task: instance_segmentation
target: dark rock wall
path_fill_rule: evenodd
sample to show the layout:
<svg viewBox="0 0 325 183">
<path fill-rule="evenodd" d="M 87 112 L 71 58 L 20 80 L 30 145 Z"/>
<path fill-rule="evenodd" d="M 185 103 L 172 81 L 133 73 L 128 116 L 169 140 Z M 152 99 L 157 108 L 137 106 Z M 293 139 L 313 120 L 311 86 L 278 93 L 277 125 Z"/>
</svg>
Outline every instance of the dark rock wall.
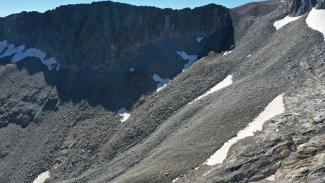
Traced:
<svg viewBox="0 0 325 183">
<path fill-rule="evenodd" d="M 191 10 L 191 9 L 176 10 L 168 9 L 161 9 L 150 7 L 137 7 L 120 3 L 106 2 L 100 2 L 89 5 L 74 5 L 64 6 L 42 14 L 34 12 L 17 14 L 0 19 L 0 40 L 8 40 L 9 43 L 38 48 L 55 58 L 61 65 L 60 72 L 44 72 L 47 84 L 57 87 L 59 98 L 64 101 L 72 101 L 76 103 L 85 100 L 93 106 L 102 105 L 113 111 L 123 107 L 132 108 L 139 98 L 154 91 L 157 83 L 152 80 L 153 74 L 157 74 L 164 78 L 172 79 L 181 72 L 186 62 L 178 55 L 176 51 L 185 51 L 190 55 L 206 56 L 210 51 L 220 52 L 229 49 L 233 43 L 234 33 L 229 12 L 226 8 L 212 4 Z M 195 42 L 197 37 L 204 37 L 203 41 L 199 43 Z M 135 68 L 135 72 L 130 73 L 129 68 Z"/>
<path fill-rule="evenodd" d="M 229 33 L 231 20 L 229 15 L 227 9 L 216 5 L 210 5 L 192 10 L 188 9 L 177 11 L 169 9 L 162 9 L 147 7 L 136 7 L 118 3 L 104 2 L 87 5 L 73 5 L 60 7 L 53 11 L 49 11 L 44 14 L 36 13 L 23 13 L 9 16 L 1 20 L 0 38 L 9 40 L 14 43 L 42 48 L 54 56 L 65 65 L 74 64 L 83 64 L 112 63 L 112 60 L 120 58 L 123 54 L 134 51 L 148 43 L 152 43 L 167 37 L 174 38 L 180 38 L 191 35 L 195 36 L 204 35 L 208 33 L 213 33 L 221 30 L 227 28 Z M 220 50 L 220 45 L 210 45 L 216 51 Z"/>
<path fill-rule="evenodd" d="M 325 9 L 325 1 L 323 0 L 318 0 L 317 8 L 320 9 Z"/>
</svg>

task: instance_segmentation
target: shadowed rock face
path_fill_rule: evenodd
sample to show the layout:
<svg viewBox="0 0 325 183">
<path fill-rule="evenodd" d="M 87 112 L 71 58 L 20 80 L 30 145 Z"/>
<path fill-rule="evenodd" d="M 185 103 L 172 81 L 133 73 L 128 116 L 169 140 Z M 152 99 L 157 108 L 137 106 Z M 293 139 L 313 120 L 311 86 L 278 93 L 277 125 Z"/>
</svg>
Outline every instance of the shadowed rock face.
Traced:
<svg viewBox="0 0 325 183">
<path fill-rule="evenodd" d="M 190 55 L 195 55 L 199 58 L 206 55 L 211 51 L 219 52 L 227 50 L 233 45 L 233 34 L 232 21 L 227 8 L 211 4 L 200 8 L 177 10 L 146 7 L 137 7 L 124 4 L 109 2 L 100 2 L 91 4 L 64 6 L 42 14 L 34 12 L 17 14 L 0 19 L 0 40 L 7 40 L 9 44 L 24 45 L 28 48 L 33 47 L 41 49 L 56 59 L 61 65 L 60 70 L 56 72 L 50 72 L 44 71 L 44 76 L 47 84 L 56 88 L 58 97 L 61 101 L 78 103 L 85 99 L 91 106 L 102 105 L 109 110 L 116 111 L 121 108 L 125 107 L 129 109 L 143 96 L 150 94 L 156 87 L 156 82 L 151 78 L 155 73 L 164 78 L 172 79 L 182 71 L 187 61 L 178 55 L 176 51 L 184 51 Z M 21 67 L 32 74 L 36 73 L 34 67 Z M 203 38 L 200 42 L 196 41 L 198 37 Z"/>
<path fill-rule="evenodd" d="M 325 9 L 325 0 L 318 0 L 317 8 L 320 9 Z"/>
<path fill-rule="evenodd" d="M 152 43 L 167 37 L 176 38 L 187 36 L 204 36 L 208 33 L 212 33 L 221 29 L 223 25 L 228 26 L 231 21 L 226 9 L 220 6 L 214 5 L 210 5 L 193 10 L 187 9 L 176 11 L 169 9 L 162 9 L 146 7 L 136 7 L 118 3 L 104 2 L 87 5 L 75 5 L 60 7 L 53 11 L 49 11 L 44 14 L 34 13 L 23 13 L 10 16 L 2 19 L 1 26 L 4 27 L 0 32 L 0 37 L 5 38 L 16 44 L 23 44 L 44 48 L 48 52 L 55 56 L 63 65 L 78 64 L 94 64 L 112 62 L 111 60 L 121 58 L 125 53 L 129 53 L 144 46 L 145 44 Z M 24 32 L 28 32 L 31 34 L 16 34 Z M 217 45 L 213 45 L 218 49 Z"/>
<path fill-rule="evenodd" d="M 130 54 L 142 47 L 168 38 L 173 39 L 195 38 L 199 36 L 209 36 L 222 30 L 226 33 L 231 29 L 231 20 L 226 8 L 215 5 L 210 5 L 192 10 L 188 9 L 176 11 L 169 9 L 162 9 L 146 7 L 137 7 L 118 3 L 106 2 L 102 2 L 89 5 L 73 5 L 61 7 L 53 11 L 49 11 L 43 14 L 35 13 L 23 13 L 9 16 L 1 19 L 0 24 L 2 28 L 0 31 L 0 38 L 7 39 L 11 42 L 17 44 L 22 44 L 42 48 L 50 54 L 55 56 L 64 66 L 70 66 L 76 64 L 86 66 L 103 63 L 103 64 L 116 62 L 126 54 Z M 204 46 L 209 49 L 200 54 L 205 54 L 209 51 L 219 51 L 221 48 L 228 49 L 227 45 L 211 43 Z M 227 35 L 226 35 L 219 35 L 219 39 Z M 226 42 L 229 40 L 220 40 Z M 231 41 L 231 34 L 229 38 Z"/>
</svg>

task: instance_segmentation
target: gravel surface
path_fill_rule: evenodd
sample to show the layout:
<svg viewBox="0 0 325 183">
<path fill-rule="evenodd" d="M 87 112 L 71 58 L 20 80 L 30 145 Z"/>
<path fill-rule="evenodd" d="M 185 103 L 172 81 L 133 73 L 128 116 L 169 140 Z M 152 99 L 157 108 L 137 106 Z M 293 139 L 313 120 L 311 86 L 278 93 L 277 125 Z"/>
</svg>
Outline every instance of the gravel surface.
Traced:
<svg viewBox="0 0 325 183">
<path fill-rule="evenodd" d="M 262 182 L 287 180 L 292 183 L 297 180 L 313 182 L 321 181 L 324 176 L 323 166 L 324 154 L 323 100 L 325 69 L 324 39 L 322 34 L 309 28 L 306 23 L 307 13 L 303 14 L 304 10 L 292 12 L 288 5 L 277 0 L 252 3 L 231 10 L 214 5 L 193 9 L 175 10 L 128 6 L 122 4 L 108 2 L 62 7 L 44 14 L 32 13 L 23 13 L 0 19 L 0 32 L 0 38 L 16 45 L 24 44 L 44 51 L 59 62 L 61 66 L 59 71 L 51 71 L 32 57 L 11 65 L 9 56 L 0 60 L 0 182 L 16 183 L 33 181 L 43 172 L 49 171 L 51 175 L 47 182 L 71 183 L 106 182 L 122 183 L 169 182 L 178 178 L 176 182 Z M 265 123 L 263 131 L 254 136 L 243 139 L 232 146 L 225 161 L 221 165 L 209 166 L 203 165 L 209 157 L 257 117 L 272 100 L 283 93 L 286 110 L 284 114 Z M 199 55 L 199 59 L 189 69 L 181 71 L 186 63 L 176 52 L 183 51 L 190 55 Z M 233 83 L 192 103 L 197 98 L 231 75 Z M 273 24 L 291 13 L 302 15 L 299 19 L 276 30 Z M 166 87 L 156 93 L 156 82 L 151 78 L 154 74 L 171 79 Z M 129 118 L 122 123 L 118 110 L 123 108 L 130 112 Z M 58 38 L 46 37 L 51 29 Z M 198 37 L 204 37 L 201 42 L 196 41 Z M 122 19 L 123 24 L 115 24 Z"/>
</svg>

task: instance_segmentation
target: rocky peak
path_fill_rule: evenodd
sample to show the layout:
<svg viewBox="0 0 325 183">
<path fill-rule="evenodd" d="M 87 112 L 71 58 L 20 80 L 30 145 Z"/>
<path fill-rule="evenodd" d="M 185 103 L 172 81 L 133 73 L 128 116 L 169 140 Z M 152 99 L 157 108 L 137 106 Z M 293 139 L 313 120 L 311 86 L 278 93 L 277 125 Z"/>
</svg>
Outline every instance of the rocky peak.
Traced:
<svg viewBox="0 0 325 183">
<path fill-rule="evenodd" d="M 305 13 L 310 11 L 313 7 L 315 7 L 319 9 L 324 9 L 325 7 L 325 0 L 287 0 L 286 5 L 285 3 L 286 11 L 288 11 L 291 16 L 299 16 Z"/>
<path fill-rule="evenodd" d="M 299 16 L 309 11 L 317 4 L 317 0 L 288 0 L 286 5 L 290 15 L 295 16 Z"/>
</svg>

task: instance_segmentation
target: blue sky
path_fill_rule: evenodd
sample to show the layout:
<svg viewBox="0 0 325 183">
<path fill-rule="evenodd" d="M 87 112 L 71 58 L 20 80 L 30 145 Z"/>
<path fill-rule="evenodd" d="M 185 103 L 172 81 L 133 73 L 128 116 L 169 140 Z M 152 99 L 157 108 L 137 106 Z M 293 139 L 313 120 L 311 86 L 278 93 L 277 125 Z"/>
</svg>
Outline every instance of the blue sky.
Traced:
<svg viewBox="0 0 325 183">
<path fill-rule="evenodd" d="M 52 9 L 58 6 L 67 4 L 86 3 L 94 2 L 94 0 L 0 0 L 0 17 L 6 16 L 13 13 L 18 13 L 22 11 L 36 11 L 43 12 L 47 10 Z M 155 6 L 163 8 L 169 7 L 171 8 L 178 9 L 187 7 L 191 7 L 191 8 L 211 3 L 220 4 L 230 8 L 249 2 L 256 1 L 259 0 L 112 0 L 114 1 L 132 4 L 138 5 L 142 5 Z"/>
</svg>

